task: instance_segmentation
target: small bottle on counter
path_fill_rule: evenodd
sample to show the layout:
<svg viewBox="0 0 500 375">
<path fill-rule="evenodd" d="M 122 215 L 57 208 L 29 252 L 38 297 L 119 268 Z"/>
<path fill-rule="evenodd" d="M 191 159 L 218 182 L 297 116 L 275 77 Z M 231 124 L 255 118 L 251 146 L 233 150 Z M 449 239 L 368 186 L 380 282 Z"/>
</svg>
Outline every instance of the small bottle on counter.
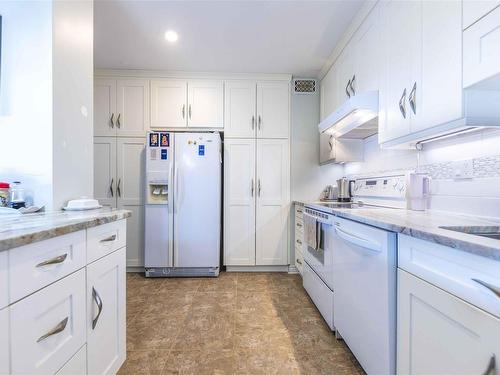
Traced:
<svg viewBox="0 0 500 375">
<path fill-rule="evenodd" d="M 16 181 L 12 183 L 12 186 L 10 190 L 10 207 L 15 209 L 19 209 L 20 208 L 25 207 L 25 197 L 24 190 L 21 186 L 21 182 L 17 181 Z"/>
<path fill-rule="evenodd" d="M 0 207 L 8 207 L 9 205 L 10 187 L 9 183 L 1 182 L 0 183 Z"/>
</svg>

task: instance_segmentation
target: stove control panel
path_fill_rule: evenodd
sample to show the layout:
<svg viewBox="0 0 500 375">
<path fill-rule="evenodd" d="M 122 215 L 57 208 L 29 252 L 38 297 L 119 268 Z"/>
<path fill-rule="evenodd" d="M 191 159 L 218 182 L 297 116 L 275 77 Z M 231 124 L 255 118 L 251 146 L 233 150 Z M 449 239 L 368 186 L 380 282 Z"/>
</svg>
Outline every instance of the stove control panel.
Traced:
<svg viewBox="0 0 500 375">
<path fill-rule="evenodd" d="M 391 176 L 372 178 L 360 178 L 355 180 L 352 187 L 353 191 L 352 192 L 354 197 L 363 197 L 400 198 L 405 198 L 406 194 L 406 175 L 395 175 Z"/>
</svg>

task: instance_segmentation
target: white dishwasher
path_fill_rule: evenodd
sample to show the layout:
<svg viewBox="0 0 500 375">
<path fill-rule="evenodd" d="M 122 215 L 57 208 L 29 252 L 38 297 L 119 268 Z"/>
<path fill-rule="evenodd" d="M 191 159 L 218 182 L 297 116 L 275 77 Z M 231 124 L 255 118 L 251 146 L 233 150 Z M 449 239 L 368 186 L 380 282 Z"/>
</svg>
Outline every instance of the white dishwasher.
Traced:
<svg viewBox="0 0 500 375">
<path fill-rule="evenodd" d="M 334 222 L 335 232 L 333 238 L 333 281 L 335 286 L 334 325 L 361 365 L 369 375 L 395 375 L 396 363 L 396 256 L 396 233 L 390 232 L 353 221 L 335 217 Z"/>
</svg>

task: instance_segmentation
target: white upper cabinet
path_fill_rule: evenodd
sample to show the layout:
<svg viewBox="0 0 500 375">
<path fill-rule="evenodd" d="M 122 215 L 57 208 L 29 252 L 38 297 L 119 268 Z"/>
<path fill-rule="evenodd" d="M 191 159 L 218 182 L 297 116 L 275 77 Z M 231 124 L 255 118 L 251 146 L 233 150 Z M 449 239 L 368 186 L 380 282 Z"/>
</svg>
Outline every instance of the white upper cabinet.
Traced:
<svg viewBox="0 0 500 375">
<path fill-rule="evenodd" d="M 334 109 L 336 108 L 347 100 L 354 95 L 354 89 L 352 86 L 352 80 L 355 76 L 353 64 L 354 61 L 353 48 L 350 42 L 344 49 L 341 54 L 338 58 L 336 62 L 337 86 L 337 98 L 338 102 Z"/>
<path fill-rule="evenodd" d="M 224 111 L 223 110 L 224 103 L 223 99 L 224 93 L 223 81 L 199 80 L 188 82 L 188 127 L 215 128 L 221 128 L 224 126 L 223 115 Z"/>
<path fill-rule="evenodd" d="M 240 80 L 225 81 L 225 137 L 244 138 L 251 138 L 255 137 L 256 131 L 256 84 L 254 81 Z"/>
<path fill-rule="evenodd" d="M 171 79 L 151 80 L 151 128 L 167 128 L 186 127 L 187 123 L 187 83 L 185 80 Z"/>
<path fill-rule="evenodd" d="M 139 79 L 119 79 L 117 82 L 117 88 L 116 92 L 117 98 L 117 116 L 116 121 L 117 135 L 124 136 L 142 136 L 149 130 L 150 126 L 149 80 Z"/>
<path fill-rule="evenodd" d="M 257 138 L 288 138 L 290 125 L 290 86 L 288 82 L 257 82 Z"/>
<path fill-rule="evenodd" d="M 462 70 L 461 57 L 461 3 L 452 1 L 411 1 L 405 2 L 391 1 L 384 3 L 381 10 L 384 27 L 383 34 L 383 43 L 385 59 L 384 85 L 381 91 L 381 109 L 383 113 L 379 122 L 379 142 L 383 143 L 461 118 L 463 114 L 462 92 L 460 83 Z M 442 64 L 446 60 L 446 69 Z"/>
<path fill-rule="evenodd" d="M 94 198 L 98 200 L 102 205 L 116 208 L 116 188 L 117 184 L 116 171 L 116 137 L 94 137 Z"/>
<path fill-rule="evenodd" d="M 129 78 L 125 79 L 96 78 L 94 82 L 94 136 L 140 136 L 145 134 L 149 129 L 149 117 L 150 113 L 149 102 L 149 80 Z"/>
<path fill-rule="evenodd" d="M 435 374 L 497 374 L 498 359 L 500 355 L 500 320 L 435 286 L 402 270 L 398 270 L 397 361 L 397 374 L 406 374 L 422 375 Z"/>
<path fill-rule="evenodd" d="M 116 80 L 103 78 L 94 78 L 94 136 L 112 136 L 116 135 L 115 121 L 116 115 Z"/>
<path fill-rule="evenodd" d="M 500 1 L 496 0 L 463 0 L 463 29 L 466 29 L 474 23 L 479 20 L 500 5 Z"/>
<path fill-rule="evenodd" d="M 461 80 L 462 74 L 462 17 L 461 1 L 419 1 L 417 13 L 419 29 L 415 39 L 413 48 L 417 53 L 415 57 L 417 63 L 414 66 L 413 81 L 409 87 L 408 102 L 410 107 L 411 125 L 411 133 L 415 132 L 458 119 L 463 117 L 462 88 Z M 411 98 L 414 91 L 414 99 Z"/>
<path fill-rule="evenodd" d="M 488 89 L 492 88 L 496 90 L 500 87 L 500 7 L 498 7 L 463 32 L 463 46 L 464 44 L 463 59 L 464 68 L 463 77 L 463 87 L 466 88 L 485 80 L 493 78 L 491 88 L 487 84 L 480 88 Z M 465 16 L 466 6 L 464 2 L 464 18 Z M 494 0 L 489 3 L 497 3 Z"/>
<path fill-rule="evenodd" d="M 337 64 L 334 64 L 325 76 L 321 81 L 320 86 L 320 116 L 321 120 L 322 120 L 335 110 L 339 104 L 339 94 L 337 80 Z"/>
<path fill-rule="evenodd" d="M 225 139 L 224 144 L 224 259 L 224 265 L 236 266 L 247 265 L 255 265 L 255 197 L 256 193 L 255 158 L 255 139 Z"/>
<path fill-rule="evenodd" d="M 200 128 L 221 128 L 224 126 L 223 115 L 223 102 L 224 90 L 222 81 L 204 80 L 194 80 L 165 79 L 151 81 L 151 98 L 152 102 L 151 109 L 152 115 L 151 127 L 156 128 L 183 128 L 187 127 Z"/>
<path fill-rule="evenodd" d="M 288 140 L 274 139 L 259 139 L 257 143 L 257 153 L 256 157 L 257 175 L 256 195 L 257 199 L 256 222 L 256 265 L 281 265 L 288 264 L 288 237 L 289 193 L 289 145 Z"/>
</svg>

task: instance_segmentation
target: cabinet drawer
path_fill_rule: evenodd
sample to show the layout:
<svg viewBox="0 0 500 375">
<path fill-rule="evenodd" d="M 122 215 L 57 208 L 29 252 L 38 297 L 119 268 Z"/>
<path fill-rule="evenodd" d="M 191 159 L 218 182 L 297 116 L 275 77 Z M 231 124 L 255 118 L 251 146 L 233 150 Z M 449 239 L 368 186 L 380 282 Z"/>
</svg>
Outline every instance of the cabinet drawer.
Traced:
<svg viewBox="0 0 500 375">
<path fill-rule="evenodd" d="M 86 348 L 85 344 L 55 375 L 87 375 L 87 368 L 86 363 L 87 359 Z"/>
<path fill-rule="evenodd" d="M 13 374 L 53 374 L 58 370 L 84 345 L 86 338 L 85 277 L 85 270 L 83 269 L 10 306 L 11 340 L 11 368 Z"/>
<path fill-rule="evenodd" d="M 114 222 L 87 229 L 87 263 L 91 263 L 96 260 L 126 245 L 126 220 L 119 220 L 121 221 Z"/>
<path fill-rule="evenodd" d="M 303 261 L 304 263 L 302 251 L 296 247 L 295 250 L 295 264 L 301 275 L 303 272 Z"/>
<path fill-rule="evenodd" d="M 500 7 L 497 8 L 463 32 L 463 84 L 464 88 L 468 87 L 483 80 L 494 76 L 500 73 L 500 54 L 497 47 L 500 43 Z"/>
<path fill-rule="evenodd" d="M 492 291 L 478 282 L 485 282 L 500 289 L 500 262 L 465 252 L 449 247 L 399 234 L 398 239 L 398 267 L 427 281 L 472 304 L 500 318 L 500 298 Z"/>
<path fill-rule="evenodd" d="M 295 245 L 296 249 L 297 247 L 301 249 L 302 249 L 303 245 L 303 239 L 301 238 L 297 238 L 296 236 L 295 241 Z"/>
<path fill-rule="evenodd" d="M 52 283 L 85 266 L 86 260 L 85 230 L 73 233 L 12 249 L 8 251 L 9 261 L 9 267 L 8 274 L 9 276 L 10 304 Z"/>
<path fill-rule="evenodd" d="M 303 220 L 297 220 L 296 218 L 295 223 L 295 229 L 296 233 L 298 232 L 303 233 L 303 229 L 304 225 Z"/>
<path fill-rule="evenodd" d="M 304 206 L 298 205 L 296 203 L 295 208 L 295 214 L 296 218 L 300 219 L 301 221 L 303 218 L 303 214 Z"/>
<path fill-rule="evenodd" d="M 3 250 L 0 254 L 0 309 L 1 309 L 8 305 L 9 301 L 8 294 L 8 281 L 7 260 L 7 256 L 8 252 Z"/>
</svg>

